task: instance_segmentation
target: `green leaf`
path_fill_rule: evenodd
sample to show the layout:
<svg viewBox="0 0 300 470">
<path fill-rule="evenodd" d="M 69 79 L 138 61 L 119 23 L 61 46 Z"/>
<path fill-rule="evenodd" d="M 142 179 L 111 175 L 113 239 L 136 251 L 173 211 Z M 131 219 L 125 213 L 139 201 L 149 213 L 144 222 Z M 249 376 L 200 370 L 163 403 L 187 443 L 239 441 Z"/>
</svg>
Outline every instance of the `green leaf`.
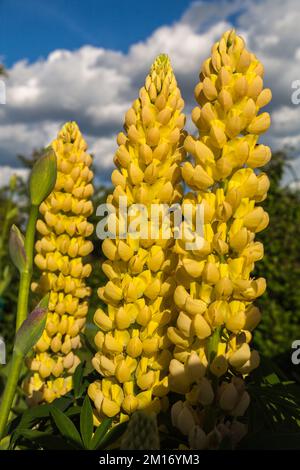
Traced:
<svg viewBox="0 0 300 470">
<path fill-rule="evenodd" d="M 105 436 L 100 445 L 100 449 L 103 449 L 108 447 L 115 443 L 124 433 L 127 427 L 128 423 L 124 422 L 112 428 Z"/>
<path fill-rule="evenodd" d="M 21 434 L 24 438 L 34 442 L 41 448 L 45 449 L 56 450 L 75 450 L 76 447 L 68 442 L 67 444 L 65 440 L 58 436 L 54 436 L 50 433 L 36 430 L 23 430 Z"/>
<path fill-rule="evenodd" d="M 95 432 L 90 444 L 90 449 L 92 450 L 96 450 L 101 445 L 102 441 L 110 427 L 112 423 L 112 419 L 110 418 L 105 418 Z"/>
<path fill-rule="evenodd" d="M 85 361 L 82 361 L 77 367 L 74 373 L 73 378 L 73 383 L 74 395 L 75 399 L 79 399 L 83 392 L 82 387 L 82 382 L 84 369 L 85 365 Z"/>
<path fill-rule="evenodd" d="M 24 430 L 28 430 L 32 427 L 38 422 L 40 423 L 43 419 L 46 419 L 50 417 L 50 412 L 53 406 L 63 411 L 67 409 L 71 403 L 70 399 L 66 397 L 61 397 L 51 404 L 42 404 L 36 407 L 30 408 L 24 411 L 21 417 L 21 419 L 17 418 L 10 423 L 9 429 L 12 434 L 11 443 L 12 447 L 16 443 L 19 437 Z M 14 427 L 16 421 L 18 421 L 16 427 Z"/>
<path fill-rule="evenodd" d="M 64 413 L 54 406 L 51 409 L 51 414 L 57 427 L 61 434 L 63 436 L 66 438 L 82 447 L 82 442 L 79 434 L 74 424 L 73 423 Z"/>
<path fill-rule="evenodd" d="M 86 395 L 81 409 L 80 418 L 80 430 L 83 443 L 86 449 L 90 449 L 89 448 L 93 432 L 93 413 L 89 397 Z"/>
<path fill-rule="evenodd" d="M 272 385 L 278 384 L 281 383 L 279 378 L 275 372 L 274 372 L 270 374 L 265 377 L 266 382 L 267 382 Z"/>
<path fill-rule="evenodd" d="M 81 407 L 76 405 L 75 405 L 71 407 L 64 413 L 69 417 L 76 416 L 80 415 L 81 411 Z"/>
<path fill-rule="evenodd" d="M 27 409 L 23 414 L 16 430 L 23 428 L 28 428 L 34 424 L 36 420 L 39 420 L 43 418 L 49 418 L 50 412 L 54 406 L 62 411 L 66 410 L 71 403 L 70 399 L 65 397 L 61 397 L 53 402 L 52 404 L 42 404 L 38 406 Z"/>
</svg>

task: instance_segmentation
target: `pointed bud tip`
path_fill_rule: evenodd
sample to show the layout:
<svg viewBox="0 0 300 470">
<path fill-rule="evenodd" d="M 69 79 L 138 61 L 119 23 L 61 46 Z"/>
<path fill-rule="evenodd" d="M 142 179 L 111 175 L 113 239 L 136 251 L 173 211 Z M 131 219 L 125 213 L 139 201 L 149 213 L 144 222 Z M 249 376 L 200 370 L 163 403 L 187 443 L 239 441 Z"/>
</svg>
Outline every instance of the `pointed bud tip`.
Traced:
<svg viewBox="0 0 300 470">
<path fill-rule="evenodd" d="M 151 69 L 154 70 L 167 68 L 171 67 L 171 65 L 170 60 L 168 55 L 164 53 L 162 53 L 158 55 L 154 61 Z"/>
<path fill-rule="evenodd" d="M 168 63 L 169 61 L 169 56 L 167 54 L 163 53 L 162 53 L 158 55 L 156 60 L 162 64 Z"/>
</svg>

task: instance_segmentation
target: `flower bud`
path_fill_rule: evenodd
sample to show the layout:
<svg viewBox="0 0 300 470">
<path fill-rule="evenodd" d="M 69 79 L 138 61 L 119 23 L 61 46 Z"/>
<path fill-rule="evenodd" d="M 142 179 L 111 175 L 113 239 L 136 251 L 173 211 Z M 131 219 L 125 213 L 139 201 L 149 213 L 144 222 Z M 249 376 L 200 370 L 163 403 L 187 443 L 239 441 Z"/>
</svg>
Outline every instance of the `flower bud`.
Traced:
<svg viewBox="0 0 300 470">
<path fill-rule="evenodd" d="M 46 324 L 47 312 L 47 304 L 50 297 L 46 296 L 42 303 L 35 308 L 24 321 L 20 327 L 17 332 L 15 341 L 14 346 L 14 352 L 19 355 L 25 358 L 25 357 L 29 351 L 39 339 L 42 334 Z"/>
<path fill-rule="evenodd" d="M 24 238 L 17 226 L 13 224 L 10 230 L 9 243 L 9 250 L 10 256 L 14 264 L 21 273 L 26 267 L 26 256 L 24 244 Z"/>
<path fill-rule="evenodd" d="M 56 155 L 54 151 L 50 146 L 45 151 L 43 155 L 38 159 L 34 165 L 30 176 L 29 185 L 30 198 L 31 204 L 37 206 L 41 204 L 48 196 L 54 188 L 56 182 L 57 172 L 57 168 Z"/>
</svg>

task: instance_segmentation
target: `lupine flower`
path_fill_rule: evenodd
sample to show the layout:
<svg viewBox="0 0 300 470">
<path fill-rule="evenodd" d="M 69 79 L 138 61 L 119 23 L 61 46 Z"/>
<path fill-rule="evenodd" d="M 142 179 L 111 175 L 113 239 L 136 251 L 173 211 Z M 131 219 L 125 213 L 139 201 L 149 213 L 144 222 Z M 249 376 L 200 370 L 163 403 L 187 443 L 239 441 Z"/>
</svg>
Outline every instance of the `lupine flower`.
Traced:
<svg viewBox="0 0 300 470">
<path fill-rule="evenodd" d="M 102 248 L 107 259 L 102 267 L 109 281 L 98 291 L 100 299 L 108 306 L 105 310 L 100 308 L 95 313 L 94 320 L 99 329 L 94 339 L 98 350 L 92 361 L 95 369 L 105 378 L 90 385 L 88 393 L 95 405 L 96 419 L 100 421 L 107 416 L 122 420 L 138 409 L 159 410 L 168 391 L 168 370 L 171 354 L 169 350 L 170 342 L 165 332 L 174 315 L 172 296 L 174 289 L 172 275 L 178 257 L 170 252 L 174 243 L 170 234 L 169 239 L 157 238 L 150 231 L 150 204 L 164 203 L 169 205 L 181 200 L 180 172 L 179 165 L 184 154 L 182 129 L 186 120 L 181 111 L 184 105 L 168 57 L 162 54 L 155 61 L 139 95 L 125 116 L 125 132 L 118 135 L 118 147 L 114 159 L 117 168 L 112 172 L 112 183 L 116 187 L 106 201 L 116 207 L 116 218 L 121 226 L 122 219 L 119 208 L 119 196 L 127 197 L 128 209 L 135 203 L 144 204 L 147 209 L 146 234 L 144 238 L 135 239 L 127 233 L 126 238 L 105 239 Z M 160 223 L 157 232 L 163 231 Z"/>
<path fill-rule="evenodd" d="M 93 192 L 92 179 L 94 174 L 90 169 L 92 158 L 86 151 L 87 146 L 76 123 L 71 122 L 64 125 L 56 140 L 52 141 L 52 147 L 57 156 L 57 177 L 54 190 L 40 206 L 40 218 L 36 224 L 40 237 L 36 244 L 35 264 L 41 271 L 40 281 L 32 286 L 34 291 L 50 294 L 46 327 L 34 350 L 34 357 L 29 360 L 29 367 L 32 373 L 24 385 L 30 401 L 35 402 L 43 401 L 50 402 L 68 392 L 72 387 L 72 375 L 80 361 L 76 352 L 81 346 L 80 334 L 84 329 L 88 307 L 87 297 L 91 294 L 85 280 L 91 274 L 91 265 L 83 263 L 83 258 L 93 250 L 92 242 L 87 239 L 93 231 L 93 226 L 86 220 L 93 210 L 91 199 Z"/>
<path fill-rule="evenodd" d="M 211 57 L 203 63 L 198 84 L 195 89 L 195 96 L 199 105 L 192 111 L 192 119 L 199 132 L 199 137 L 187 136 L 184 144 L 186 151 L 192 155 L 193 163 L 187 162 L 182 165 L 182 177 L 192 191 L 186 195 L 183 203 L 202 204 L 204 208 L 204 242 L 191 252 L 185 248 L 184 240 L 177 240 L 175 250 L 180 256 L 176 277 L 177 283 L 174 299 L 178 312 L 177 324 L 168 328 L 168 337 L 176 345 L 170 365 L 170 385 L 172 390 L 184 394 L 188 404 L 202 408 L 213 403 L 229 416 L 242 416 L 249 403 L 249 397 L 241 382 L 229 381 L 229 377 L 233 375 L 244 376 L 260 364 L 258 352 L 250 348 L 253 330 L 260 321 L 261 314 L 252 302 L 265 292 L 266 283 L 263 278 L 255 279 L 251 274 L 254 268 L 254 263 L 263 257 L 263 245 L 255 240 L 255 235 L 268 225 L 268 215 L 258 204 L 265 199 L 269 186 L 267 175 L 257 170 L 270 160 L 271 154 L 269 147 L 258 143 L 259 135 L 266 131 L 271 123 L 269 113 L 259 111 L 271 100 L 271 90 L 263 88 L 263 67 L 256 57 L 247 50 L 243 40 L 232 31 L 227 31 L 213 47 Z"/>
</svg>

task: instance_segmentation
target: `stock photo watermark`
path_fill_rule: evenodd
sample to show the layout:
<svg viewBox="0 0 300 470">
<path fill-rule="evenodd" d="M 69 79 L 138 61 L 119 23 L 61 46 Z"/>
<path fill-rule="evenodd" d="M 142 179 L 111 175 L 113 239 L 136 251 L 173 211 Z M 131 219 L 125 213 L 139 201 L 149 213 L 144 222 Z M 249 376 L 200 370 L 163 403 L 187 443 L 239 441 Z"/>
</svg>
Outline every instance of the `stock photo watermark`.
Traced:
<svg viewBox="0 0 300 470">
<path fill-rule="evenodd" d="M 2 80 L 0 80 L 0 104 L 6 104 L 6 85 L 4 81 Z"/>
<path fill-rule="evenodd" d="M 0 339 L 0 365 L 2 365 L 6 364 L 6 348 L 4 340 L 1 336 Z"/>
<path fill-rule="evenodd" d="M 296 80 L 294 80 L 291 84 L 291 88 L 294 90 L 291 95 L 291 100 L 292 104 L 297 105 L 299 105 L 300 103 L 300 79 Z"/>
<path fill-rule="evenodd" d="M 291 356 L 291 360 L 294 365 L 299 365 L 300 363 L 300 340 L 294 340 L 292 344 L 292 349 L 294 350 Z"/>
<path fill-rule="evenodd" d="M 171 238 L 184 240 L 186 250 L 190 250 L 201 249 L 204 244 L 204 205 L 202 204 L 173 204 L 170 206 L 166 204 L 151 204 L 147 206 L 143 204 L 134 204 L 128 205 L 127 197 L 120 195 L 118 203 L 118 210 L 113 204 L 107 203 L 99 205 L 96 212 L 97 216 L 102 218 L 98 223 L 96 227 L 96 233 L 99 239 L 103 240 L 107 238 L 116 239 L 128 239 L 126 238 L 137 239 L 166 240 Z"/>
</svg>

